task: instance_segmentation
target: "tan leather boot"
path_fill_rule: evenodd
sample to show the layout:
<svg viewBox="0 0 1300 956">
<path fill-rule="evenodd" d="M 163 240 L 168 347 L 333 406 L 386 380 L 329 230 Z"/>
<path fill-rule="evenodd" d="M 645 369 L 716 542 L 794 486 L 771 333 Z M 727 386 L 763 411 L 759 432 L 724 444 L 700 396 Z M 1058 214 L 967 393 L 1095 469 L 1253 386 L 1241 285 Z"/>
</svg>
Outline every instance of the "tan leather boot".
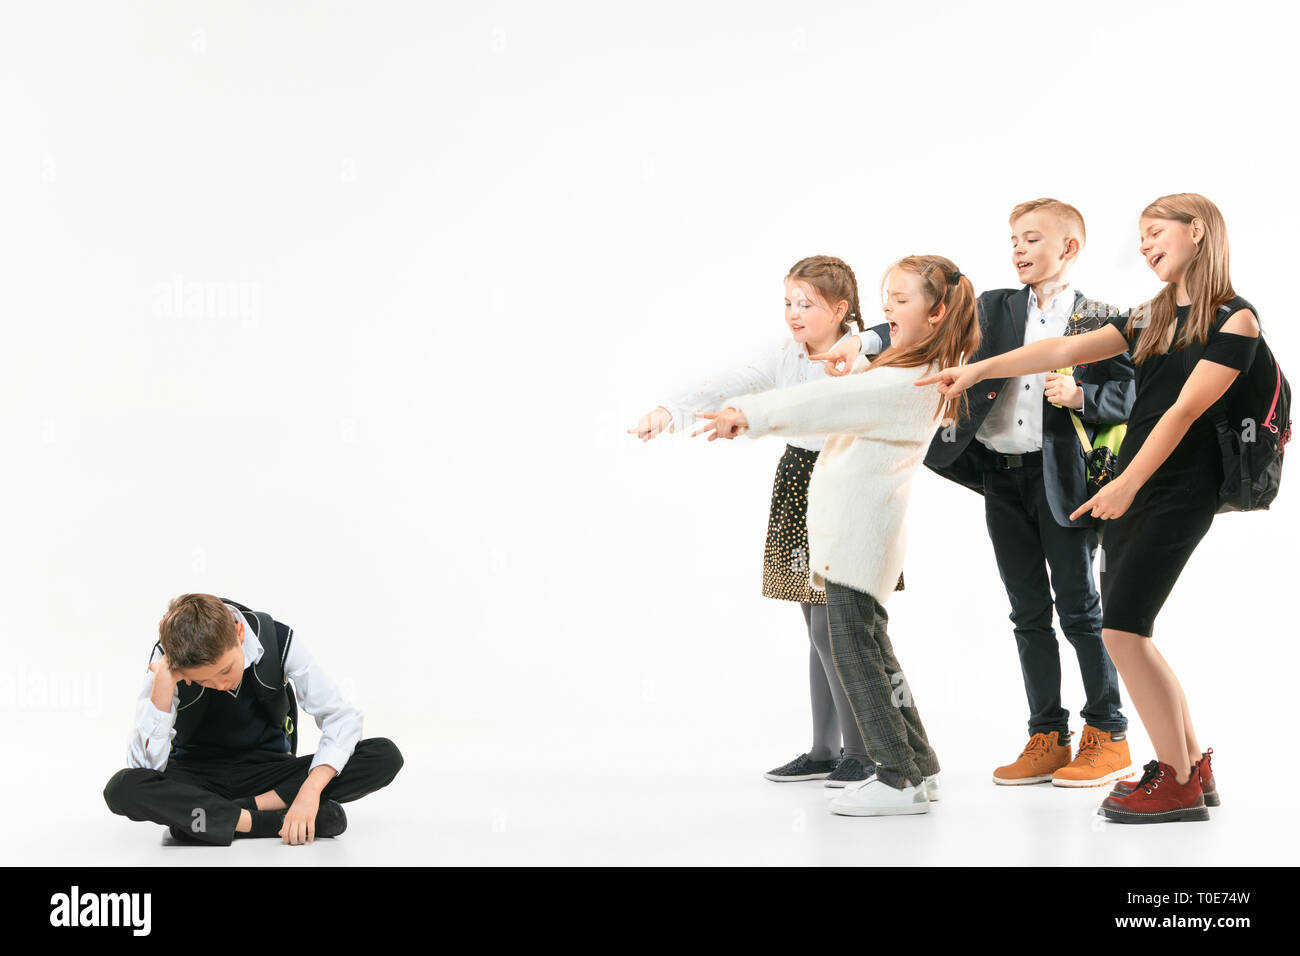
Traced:
<svg viewBox="0 0 1300 956">
<path fill-rule="evenodd" d="M 1052 784 L 1062 787 L 1088 787 L 1101 786 L 1134 774 L 1125 732 L 1113 734 L 1085 724 L 1081 736 L 1079 750 L 1073 761 L 1053 774 Z"/>
<path fill-rule="evenodd" d="M 1055 733 L 1038 733 L 1033 735 L 1017 760 L 1011 764 L 999 767 L 994 771 L 993 780 L 998 785 L 1023 785 L 1051 781 L 1055 771 L 1069 764 L 1071 757 L 1071 749 L 1068 742 L 1068 733 L 1064 744 L 1059 738 L 1063 735 Z"/>
</svg>

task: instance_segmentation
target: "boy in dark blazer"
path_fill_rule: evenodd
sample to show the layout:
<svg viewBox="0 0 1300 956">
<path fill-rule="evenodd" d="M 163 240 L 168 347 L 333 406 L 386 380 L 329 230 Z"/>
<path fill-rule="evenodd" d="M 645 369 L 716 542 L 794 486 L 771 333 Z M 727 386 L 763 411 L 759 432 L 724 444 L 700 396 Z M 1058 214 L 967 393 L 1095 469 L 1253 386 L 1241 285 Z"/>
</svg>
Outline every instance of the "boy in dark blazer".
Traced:
<svg viewBox="0 0 1300 956">
<path fill-rule="evenodd" d="M 994 782 L 1005 786 L 1046 782 L 1065 787 L 1101 786 L 1132 773 L 1116 670 L 1102 642 L 1100 598 L 1093 578 L 1093 560 L 1099 544 L 1096 521 L 1087 515 L 1071 522 L 1068 515 L 1087 498 L 1084 452 L 1068 410 L 1073 409 L 1092 441 L 1099 426 L 1126 422 L 1134 399 L 1134 368 L 1126 353 L 1073 371 L 988 381 L 969 393 L 969 416 L 938 430 L 925 460 L 927 467 L 984 495 L 989 534 L 1009 601 L 1030 713 L 1028 742 L 1018 759 L 993 771 Z M 1040 199 L 1017 205 L 1010 215 L 1013 263 L 1023 287 L 987 291 L 979 297 L 982 343 L 972 362 L 1044 338 L 1063 335 L 1069 318 L 1085 300 L 1069 286 L 1068 273 L 1085 243 L 1085 226 L 1078 209 L 1056 200 Z M 1065 636 L 1076 652 L 1086 697 L 1080 746 L 1071 760 L 1069 713 L 1062 705 L 1059 646 L 1051 623 L 1054 605 Z"/>
</svg>

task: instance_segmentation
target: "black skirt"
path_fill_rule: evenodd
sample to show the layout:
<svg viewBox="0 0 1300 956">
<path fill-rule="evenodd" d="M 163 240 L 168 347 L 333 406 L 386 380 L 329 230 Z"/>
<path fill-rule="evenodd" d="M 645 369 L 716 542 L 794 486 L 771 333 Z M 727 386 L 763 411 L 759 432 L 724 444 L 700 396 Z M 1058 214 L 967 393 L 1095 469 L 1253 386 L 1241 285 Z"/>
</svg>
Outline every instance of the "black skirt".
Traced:
<svg viewBox="0 0 1300 956">
<path fill-rule="evenodd" d="M 1158 472 L 1140 489 L 1129 509 L 1120 517 L 1103 522 L 1100 541 L 1101 563 L 1100 581 L 1103 627 L 1151 637 L 1156 619 L 1190 557 L 1211 526 L 1218 504 L 1218 472 L 1212 461 L 1206 469 L 1162 476 Z"/>
<path fill-rule="evenodd" d="M 774 481 L 764 555 L 762 592 L 765 597 L 802 603 L 826 604 L 825 591 L 811 587 L 807 532 L 807 495 L 809 483 L 819 452 L 788 445 L 778 465 Z M 904 580 L 901 572 L 895 590 L 904 590 Z M 872 548 L 872 542 L 861 542 L 860 547 Z"/>
</svg>

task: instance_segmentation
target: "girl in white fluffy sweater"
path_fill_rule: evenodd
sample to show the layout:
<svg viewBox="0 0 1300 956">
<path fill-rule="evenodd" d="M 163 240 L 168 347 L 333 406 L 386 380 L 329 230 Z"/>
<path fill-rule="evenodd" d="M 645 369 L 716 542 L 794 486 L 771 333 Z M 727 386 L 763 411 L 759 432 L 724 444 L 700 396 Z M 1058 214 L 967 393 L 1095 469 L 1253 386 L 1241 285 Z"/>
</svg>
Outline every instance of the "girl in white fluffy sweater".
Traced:
<svg viewBox="0 0 1300 956">
<path fill-rule="evenodd" d="M 807 523 L 812 583 L 826 590 L 833 660 L 876 771 L 863 782 L 846 788 L 830 805 L 834 813 L 863 816 L 924 813 L 938 794 L 938 763 L 889 640 L 884 602 L 888 600 L 902 567 L 906 541 L 905 514 L 913 477 L 940 422 L 952 420 L 962 405 L 943 398 L 937 386 L 916 387 L 913 382 L 936 369 L 959 364 L 979 346 L 980 334 L 973 286 L 949 259 L 934 255 L 905 257 L 888 270 L 883 284 L 892 345 L 873 362 L 852 375 L 739 398 L 721 413 L 699 415 L 712 421 L 697 433 L 731 439 L 740 434 L 827 436 L 809 485 Z"/>
</svg>

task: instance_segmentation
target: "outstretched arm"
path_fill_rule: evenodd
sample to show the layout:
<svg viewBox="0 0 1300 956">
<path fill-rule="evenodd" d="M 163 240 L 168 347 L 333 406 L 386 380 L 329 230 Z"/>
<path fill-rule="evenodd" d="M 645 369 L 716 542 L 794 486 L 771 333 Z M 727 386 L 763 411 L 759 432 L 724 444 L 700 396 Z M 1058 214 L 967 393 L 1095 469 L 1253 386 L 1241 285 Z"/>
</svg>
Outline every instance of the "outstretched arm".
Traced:
<svg viewBox="0 0 1300 956">
<path fill-rule="evenodd" d="M 1174 403 L 1161 417 L 1134 458 L 1124 466 L 1119 476 L 1106 484 L 1100 491 L 1070 515 L 1072 521 L 1085 512 L 1104 519 L 1119 517 L 1126 512 L 1137 492 L 1176 448 L 1192 424 L 1224 394 L 1241 371 L 1202 357 L 1196 364 Z M 1249 310 L 1242 310 L 1229 319 L 1221 331 L 1232 334 L 1258 338 L 1259 332 L 1258 322 Z"/>
<path fill-rule="evenodd" d="M 732 403 L 732 408 L 716 416 L 710 437 L 732 438 L 743 428 L 753 437 L 771 434 L 791 436 L 820 437 L 842 434 L 906 441 L 913 439 L 919 411 L 928 399 L 919 399 L 910 385 L 920 370 L 886 367 L 744 397 Z"/>
<path fill-rule="evenodd" d="M 680 429 L 696 410 L 721 408 L 728 399 L 738 395 L 775 388 L 778 363 L 783 352 L 794 344 L 791 339 L 781 344 L 761 350 L 747 362 L 713 375 L 676 393 L 666 402 L 642 416 L 634 428 L 627 429 L 627 433 L 635 435 L 644 443 L 662 432 Z"/>
<path fill-rule="evenodd" d="M 1111 324 L 1102 328 L 1078 335 L 1048 338 L 962 366 L 954 366 L 916 380 L 918 386 L 938 383 L 944 397 L 953 398 L 973 385 L 986 379 L 999 379 L 1043 373 L 1065 366 L 1101 361 L 1127 351 L 1127 342 L 1122 332 Z"/>
</svg>

